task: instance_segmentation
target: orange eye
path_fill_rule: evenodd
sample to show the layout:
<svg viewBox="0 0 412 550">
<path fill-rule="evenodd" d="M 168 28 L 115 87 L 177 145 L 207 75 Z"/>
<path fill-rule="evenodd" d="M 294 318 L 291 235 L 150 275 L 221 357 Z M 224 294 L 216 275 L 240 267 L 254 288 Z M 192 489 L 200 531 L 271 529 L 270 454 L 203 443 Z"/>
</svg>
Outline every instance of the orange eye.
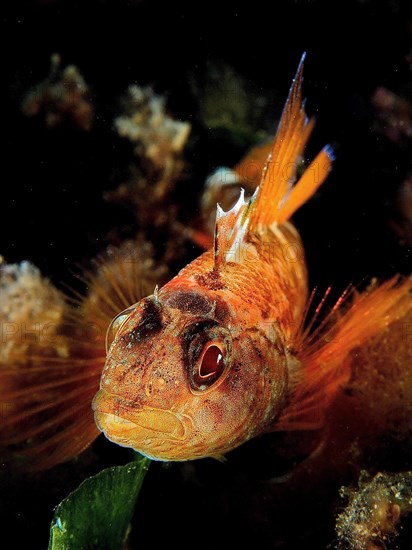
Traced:
<svg viewBox="0 0 412 550">
<path fill-rule="evenodd" d="M 106 333 L 106 354 L 108 353 L 111 345 L 117 333 L 124 324 L 131 314 L 136 308 L 136 306 L 131 306 L 117 315 L 111 322 Z"/>
<path fill-rule="evenodd" d="M 224 365 L 223 357 L 223 353 L 219 347 L 215 345 L 211 345 L 211 346 L 207 348 L 203 355 L 199 369 L 199 374 L 200 378 L 208 378 L 212 376 L 218 376 L 223 369 Z"/>
</svg>

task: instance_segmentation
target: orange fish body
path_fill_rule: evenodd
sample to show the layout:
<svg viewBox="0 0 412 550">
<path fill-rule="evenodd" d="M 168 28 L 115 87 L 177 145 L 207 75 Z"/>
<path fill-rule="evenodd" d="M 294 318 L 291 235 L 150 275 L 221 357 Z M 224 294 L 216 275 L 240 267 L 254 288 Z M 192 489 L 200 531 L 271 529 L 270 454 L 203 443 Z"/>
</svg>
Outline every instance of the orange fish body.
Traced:
<svg viewBox="0 0 412 550">
<path fill-rule="evenodd" d="M 358 350 L 387 352 L 388 369 L 399 369 L 398 358 L 409 372 L 410 344 L 398 334 L 402 323 L 412 315 L 412 278 L 401 280 L 396 277 L 380 285 L 374 284 L 361 295 L 352 289 L 344 293 L 325 316 L 322 311 L 327 293 L 320 303 L 311 322 L 306 318 L 314 293 L 308 298 L 306 267 L 301 239 L 289 219 L 313 194 L 330 172 L 333 156 L 329 147 L 324 147 L 294 185 L 296 169 L 314 124 L 305 115 L 301 97 L 302 63 L 294 80 L 260 185 L 249 203 L 244 203 L 243 192 L 234 207 L 225 213 L 218 206 L 213 249 L 198 257 L 162 288 L 142 300 L 136 262 L 128 262 L 129 248 L 124 248 L 125 257 L 106 262 L 90 282 L 91 292 L 78 311 L 65 306 L 63 318 L 70 321 L 56 341 L 41 339 L 33 345 L 21 347 L 6 361 L 0 358 L 0 404 L 8 413 L 0 428 L 0 446 L 16 453 L 35 469 L 47 468 L 73 457 L 94 440 L 100 428 L 110 440 L 159 460 L 186 460 L 210 456 L 218 457 L 261 433 L 279 430 L 312 430 L 326 425 L 335 396 L 352 381 L 374 379 L 374 368 Z M 382 377 L 385 395 L 401 398 L 399 408 L 412 396 L 412 384 L 386 385 Z M 107 358 L 104 353 L 102 335 L 112 315 L 124 307 L 128 308 L 113 319 L 107 334 Z M 97 337 L 87 341 L 85 328 L 91 323 L 97 330 Z M 375 402 L 375 390 L 362 393 L 360 400 Z M 399 343 L 400 351 L 395 357 L 387 342 Z M 380 414 L 392 409 L 392 398 L 388 397 Z M 334 433 L 330 423 L 325 433 Z"/>
<path fill-rule="evenodd" d="M 297 165 L 314 124 L 306 118 L 301 98 L 302 62 L 289 94 L 268 162 L 263 171 L 261 184 L 248 204 L 244 202 L 243 193 L 232 209 L 225 213 L 218 207 L 213 248 L 184 268 L 174 279 L 116 319 L 110 331 L 113 337 L 102 376 L 101 387 L 93 402 L 96 423 L 109 439 L 158 460 L 183 460 L 222 455 L 261 433 L 274 430 L 319 428 L 324 420 L 328 404 L 350 375 L 350 352 L 411 309 L 410 279 L 397 286 L 395 279 L 353 300 L 348 308 L 344 294 L 318 329 L 312 333 L 304 325 L 308 297 L 306 271 L 300 237 L 288 218 L 315 192 L 330 171 L 333 156 L 328 146 L 322 150 L 292 188 Z"/>
<path fill-rule="evenodd" d="M 185 460 L 207 456 L 220 456 L 273 426 L 299 376 L 299 364 L 291 348 L 302 325 L 307 297 L 307 277 L 301 242 L 297 230 L 286 220 L 325 178 L 331 166 L 331 152 L 326 147 L 292 191 L 291 184 L 299 157 L 309 136 L 313 124 L 306 119 L 301 100 L 302 64 L 291 90 L 272 152 L 282 159 L 282 163 L 268 162 L 260 188 L 247 205 L 242 194 L 233 209 L 225 213 L 218 206 L 214 249 L 205 253 L 189 265 L 159 291 L 140 302 L 115 321 L 113 342 L 109 350 L 100 389 L 94 401 L 96 423 L 109 439 L 134 449 L 154 459 Z"/>
<path fill-rule="evenodd" d="M 289 242 L 295 246 L 298 241 L 297 233 L 291 227 L 280 230 L 281 241 L 268 231 L 265 241 L 256 240 L 233 251 L 233 259 L 216 268 L 213 251 L 208 251 L 190 264 L 153 296 L 140 302 L 120 328 L 108 356 L 101 383 L 101 389 L 94 402 L 97 425 L 115 442 L 132 447 L 152 458 L 167 460 L 184 460 L 207 456 L 221 455 L 268 428 L 285 402 L 291 361 L 287 346 L 302 315 L 306 297 L 306 279 L 303 261 L 290 262 L 285 255 Z"/>
</svg>

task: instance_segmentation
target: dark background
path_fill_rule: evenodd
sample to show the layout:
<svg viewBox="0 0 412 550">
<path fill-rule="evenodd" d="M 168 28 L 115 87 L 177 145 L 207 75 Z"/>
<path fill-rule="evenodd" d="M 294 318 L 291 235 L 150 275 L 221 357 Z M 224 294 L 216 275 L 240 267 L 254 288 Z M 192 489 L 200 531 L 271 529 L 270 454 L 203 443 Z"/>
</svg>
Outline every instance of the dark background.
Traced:
<svg viewBox="0 0 412 550">
<path fill-rule="evenodd" d="M 113 214 L 102 199 L 103 191 L 117 186 L 128 166 L 131 152 L 112 130 L 112 119 L 119 110 L 118 99 L 130 83 L 153 84 L 158 92 L 168 92 L 169 104 L 176 117 L 196 123 L 196 106 L 189 92 L 188 74 L 203 75 L 209 60 L 224 60 L 259 89 L 278 91 L 273 112 L 278 116 L 302 52 L 306 50 L 305 89 L 309 114 L 316 114 L 319 122 L 308 153 L 314 153 L 328 141 L 336 146 L 337 159 L 334 172 L 320 194 L 297 218 L 306 246 L 313 280 L 359 279 L 366 275 L 387 275 L 407 266 L 408 250 L 398 250 L 386 222 L 393 214 L 393 199 L 410 168 L 409 153 L 371 130 L 373 119 L 369 98 L 378 85 L 408 97 L 411 93 L 411 73 L 406 57 L 411 49 L 411 23 L 409 2 L 375 2 L 277 1 L 268 12 L 265 2 L 255 2 L 242 8 L 235 3 L 127 2 L 94 1 L 84 2 L 44 1 L 40 2 L 13 2 L 3 11 L 3 80 L 6 84 L 2 125 L 4 141 L 1 252 L 9 262 L 30 259 L 57 282 L 66 276 L 68 264 L 94 256 L 102 245 L 99 240 L 113 224 Z M 61 54 L 63 66 L 75 63 L 91 87 L 97 118 L 91 133 L 86 134 L 66 128 L 46 129 L 43 120 L 24 117 L 20 112 L 21 101 L 29 87 L 47 77 L 51 55 L 55 51 Z M 209 156 L 205 174 L 223 161 L 228 165 L 239 160 L 219 150 Z M 198 158 L 187 158 L 195 166 Z M 200 188 L 202 180 L 192 183 Z"/>
<path fill-rule="evenodd" d="M 125 179 L 132 149 L 115 135 L 111 122 L 119 110 L 118 99 L 130 83 L 152 84 L 158 92 L 168 92 L 169 106 L 177 118 L 194 123 L 187 159 L 194 168 L 187 208 L 191 209 L 202 188 L 203 176 L 220 164 L 233 165 L 245 151 L 223 150 L 213 144 L 213 136 L 198 123 L 196 102 L 188 83 L 188 74 L 203 76 L 210 61 L 224 61 L 265 94 L 274 89 L 273 116 L 278 117 L 302 52 L 307 51 L 304 88 L 309 113 L 317 115 L 317 126 L 308 153 L 315 154 L 326 142 L 334 145 L 337 158 L 332 175 L 316 196 L 295 217 L 304 240 L 312 286 L 333 284 L 337 289 L 372 276 L 386 277 L 399 272 L 410 273 L 411 249 L 392 228 L 390 221 L 399 217 L 396 201 L 400 188 L 411 169 L 411 142 L 395 143 L 377 131 L 370 99 L 377 86 L 384 86 L 409 100 L 412 94 L 411 61 L 406 59 L 412 48 L 412 7 L 410 2 L 330 1 L 322 0 L 237 3 L 231 2 L 87 1 L 3 2 L 1 16 L 3 112 L 1 129 L 3 146 L 0 229 L 0 252 L 9 263 L 29 259 L 59 286 L 67 281 L 74 265 L 86 263 L 106 246 L 108 230 L 127 214 L 103 201 L 103 192 L 114 188 Z M 250 540 L 264 548 L 293 548 L 273 541 L 261 513 L 255 509 L 246 523 L 239 525 L 237 510 L 230 507 L 231 498 L 216 500 L 222 489 L 228 494 L 236 485 L 237 475 L 205 460 L 196 473 L 189 467 L 172 466 L 169 471 L 156 464 L 149 474 L 139 506 L 145 521 L 139 520 L 140 546 L 163 547 L 181 536 L 181 548 L 199 545 L 201 540 L 215 542 L 211 532 L 221 525 L 230 530 L 226 544 Z M 8 506 L 7 523 L 32 548 L 45 548 L 52 507 L 86 476 L 103 465 L 124 460 L 125 454 L 100 441 L 95 454 L 108 456 L 32 480 L 7 487 L 5 502 Z M 90 86 L 97 117 L 91 133 L 64 126 L 48 131 L 41 118 L 27 119 L 19 109 L 27 89 L 47 77 L 52 53 L 60 53 L 63 64 L 76 64 Z M 315 540 L 315 548 L 323 548 L 334 534 L 328 529 Z"/>
</svg>

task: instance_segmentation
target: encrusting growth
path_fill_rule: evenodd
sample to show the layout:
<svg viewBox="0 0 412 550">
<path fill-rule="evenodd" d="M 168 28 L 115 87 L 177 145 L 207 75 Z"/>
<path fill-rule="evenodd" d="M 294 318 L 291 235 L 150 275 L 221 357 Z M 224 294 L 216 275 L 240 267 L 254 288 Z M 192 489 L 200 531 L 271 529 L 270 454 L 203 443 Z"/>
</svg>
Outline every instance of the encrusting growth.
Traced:
<svg viewBox="0 0 412 550">
<path fill-rule="evenodd" d="M 377 550 L 383 548 L 387 548 L 387 544 L 393 542 L 398 534 L 401 527 L 401 519 L 412 512 L 412 472 L 406 472 L 398 474 L 379 473 L 371 479 L 367 472 L 361 472 L 358 489 L 342 488 L 340 495 L 349 501 L 344 511 L 338 515 L 336 527 L 340 550 Z"/>
</svg>

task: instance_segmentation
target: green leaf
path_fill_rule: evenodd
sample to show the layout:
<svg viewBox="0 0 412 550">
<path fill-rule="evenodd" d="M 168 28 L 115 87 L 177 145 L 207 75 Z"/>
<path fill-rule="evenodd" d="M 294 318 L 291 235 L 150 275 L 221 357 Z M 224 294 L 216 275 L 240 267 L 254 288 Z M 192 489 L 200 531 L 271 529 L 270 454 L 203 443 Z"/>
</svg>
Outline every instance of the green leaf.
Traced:
<svg viewBox="0 0 412 550">
<path fill-rule="evenodd" d="M 123 546 L 127 537 L 136 501 L 146 472 L 150 463 L 149 459 L 141 457 L 137 461 L 121 466 L 109 468 L 86 480 L 73 492 L 58 505 L 51 525 L 50 532 L 49 550 L 120 550 Z"/>
</svg>

